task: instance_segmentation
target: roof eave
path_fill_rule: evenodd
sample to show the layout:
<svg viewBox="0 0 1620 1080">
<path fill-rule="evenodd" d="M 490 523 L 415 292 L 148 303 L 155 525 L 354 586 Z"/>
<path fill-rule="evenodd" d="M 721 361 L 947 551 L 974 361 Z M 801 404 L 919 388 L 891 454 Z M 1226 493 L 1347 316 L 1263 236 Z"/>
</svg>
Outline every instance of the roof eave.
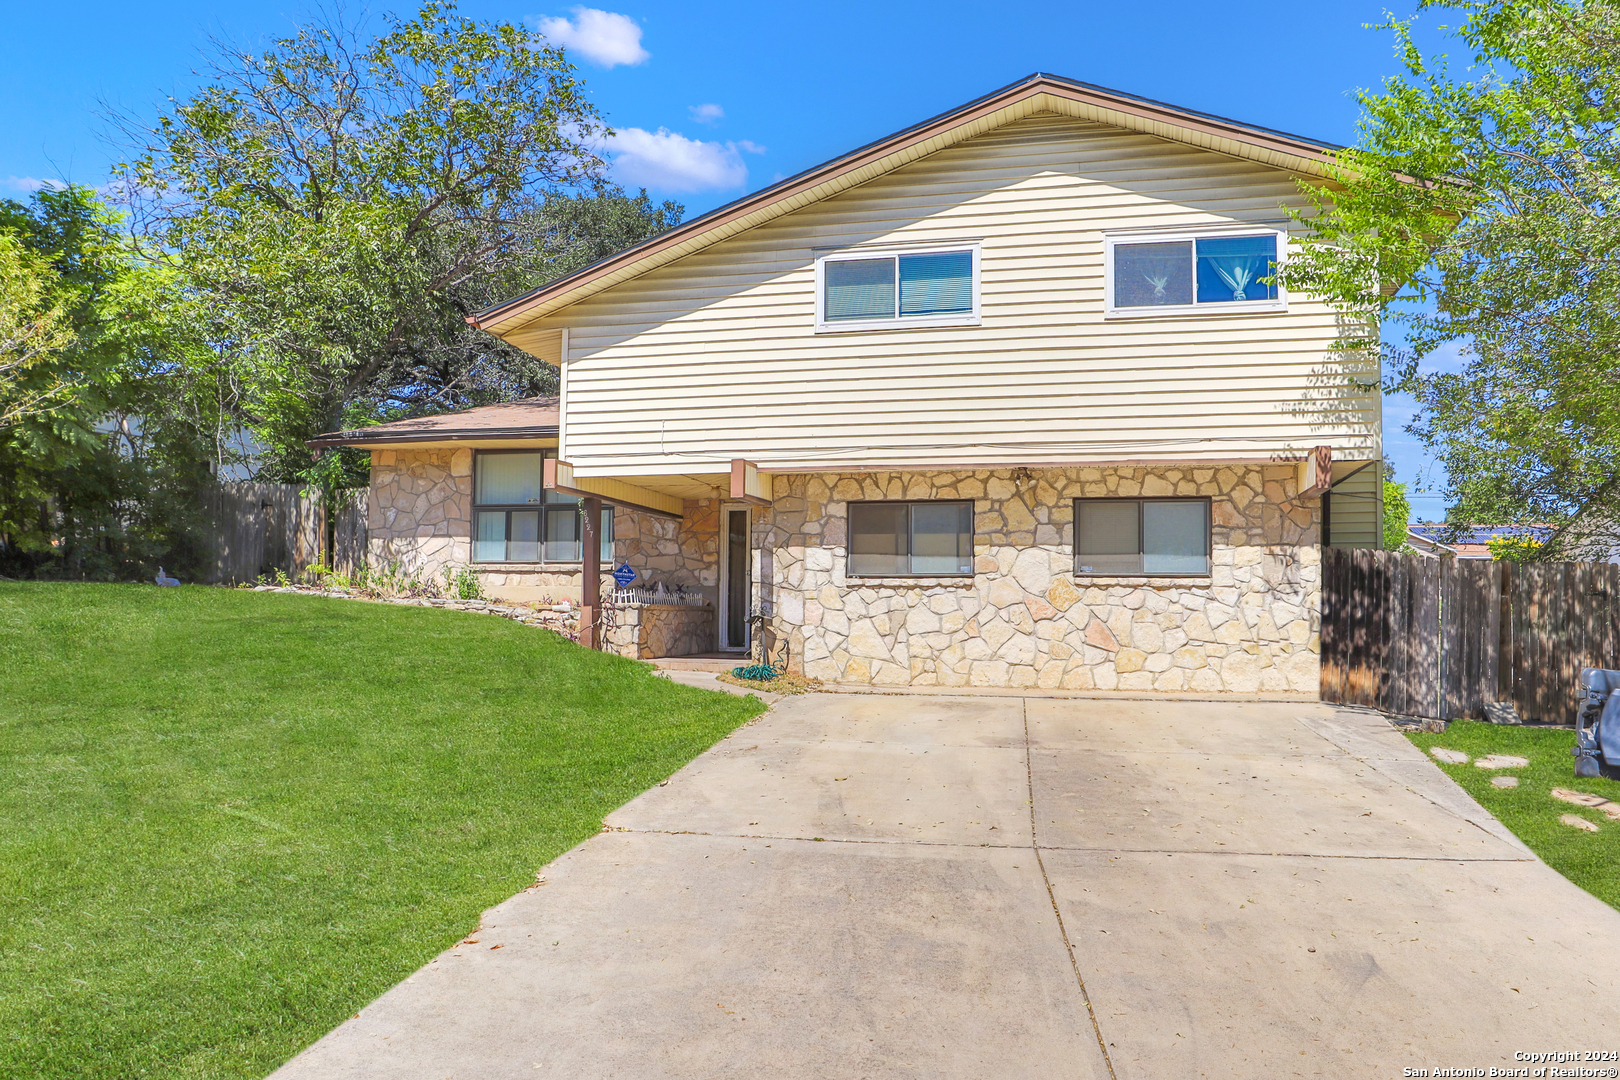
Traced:
<svg viewBox="0 0 1620 1080">
<path fill-rule="evenodd" d="M 832 192 L 817 192 L 900 153 L 992 115 L 1045 96 L 1217 138 L 1229 139 L 1290 160 L 1301 171 L 1324 174 L 1339 146 L 1250 125 L 1050 75 L 1039 73 L 737 200 L 535 290 L 467 317 L 471 325 L 499 335 L 576 301 L 569 295 L 729 225 L 738 225 L 727 236 L 764 222 L 773 210 L 794 199 L 814 202 Z M 849 188 L 870 178 L 863 177 L 845 185 Z"/>
<path fill-rule="evenodd" d="M 384 433 L 362 430 L 324 434 L 305 442 L 306 448 L 317 449 L 366 444 L 406 444 L 430 442 L 483 442 L 518 439 L 553 439 L 559 437 L 560 426 L 551 426 L 502 429 L 483 428 L 404 433 Z"/>
</svg>

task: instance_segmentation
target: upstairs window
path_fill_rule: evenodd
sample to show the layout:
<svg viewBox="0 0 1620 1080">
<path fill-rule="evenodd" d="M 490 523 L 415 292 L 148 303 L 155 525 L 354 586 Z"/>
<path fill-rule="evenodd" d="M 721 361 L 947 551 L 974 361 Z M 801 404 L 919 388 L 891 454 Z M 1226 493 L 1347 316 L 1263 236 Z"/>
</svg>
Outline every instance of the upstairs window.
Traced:
<svg viewBox="0 0 1620 1080">
<path fill-rule="evenodd" d="M 972 575 L 973 552 L 973 503 L 965 502 L 928 501 L 924 502 L 860 502 L 848 504 L 849 523 L 848 574 L 853 577 L 948 576 Z"/>
<path fill-rule="evenodd" d="M 978 319 L 978 249 L 975 245 L 956 249 L 946 248 L 876 253 L 840 253 L 818 258 L 818 330 L 827 331 L 977 324 Z"/>
<path fill-rule="evenodd" d="M 1248 234 L 1224 233 L 1201 236 L 1175 235 L 1108 237 L 1108 309 L 1110 314 L 1139 315 L 1282 310 L 1285 302 L 1277 285 L 1264 280 L 1274 276 L 1282 234 L 1272 229 Z"/>
<path fill-rule="evenodd" d="M 473 562 L 578 563 L 582 561 L 581 499 L 543 489 L 543 457 L 555 451 L 478 451 L 474 459 Z M 603 507 L 600 533 L 602 562 L 612 564 L 612 507 Z"/>
</svg>

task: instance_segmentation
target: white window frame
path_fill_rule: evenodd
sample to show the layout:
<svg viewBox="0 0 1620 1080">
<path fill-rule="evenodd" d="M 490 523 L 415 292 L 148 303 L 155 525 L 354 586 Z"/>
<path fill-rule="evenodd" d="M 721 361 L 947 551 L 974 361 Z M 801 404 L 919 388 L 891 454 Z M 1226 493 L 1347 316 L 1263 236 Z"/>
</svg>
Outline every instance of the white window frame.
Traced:
<svg viewBox="0 0 1620 1080">
<path fill-rule="evenodd" d="M 1195 242 L 1199 239 L 1224 239 L 1257 236 L 1272 236 L 1276 238 L 1279 264 L 1285 258 L 1288 240 L 1287 230 L 1269 226 L 1240 226 L 1187 229 L 1105 233 L 1104 261 L 1105 317 L 1112 319 L 1134 319 L 1215 315 L 1275 313 L 1288 311 L 1288 295 L 1280 283 L 1277 287 L 1278 294 L 1275 299 L 1235 301 L 1215 303 L 1116 307 L 1115 302 L 1114 254 L 1116 246 L 1160 242 Z M 1193 283 L 1196 297 L 1196 264 L 1195 260 Z"/>
<path fill-rule="evenodd" d="M 937 327 L 980 326 L 981 240 L 967 240 L 896 246 L 879 245 L 817 253 L 815 264 L 815 333 L 840 333 Z M 849 261 L 923 254 L 940 254 L 967 250 L 972 256 L 972 312 L 934 316 L 916 316 L 881 319 L 841 320 L 829 323 L 825 319 L 825 284 L 823 266 L 830 261 Z M 899 292 L 898 266 L 896 266 L 896 305 Z"/>
</svg>

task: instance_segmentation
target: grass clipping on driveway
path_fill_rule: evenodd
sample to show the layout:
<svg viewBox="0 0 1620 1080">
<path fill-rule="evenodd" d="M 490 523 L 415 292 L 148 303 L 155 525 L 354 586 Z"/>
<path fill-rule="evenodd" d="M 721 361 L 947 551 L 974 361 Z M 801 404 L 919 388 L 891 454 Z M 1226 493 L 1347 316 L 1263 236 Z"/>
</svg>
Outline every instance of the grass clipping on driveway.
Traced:
<svg viewBox="0 0 1620 1080">
<path fill-rule="evenodd" d="M 0 1077 L 261 1077 L 475 927 L 481 911 L 532 884 L 540 866 L 599 830 L 604 814 L 662 779 L 763 708 L 756 699 L 697 690 L 654 677 L 645 665 L 583 650 L 553 634 L 482 615 L 226 589 L 0 583 L 0 987 Z"/>
<path fill-rule="evenodd" d="M 1434 746 L 1459 751 L 1473 759 L 1466 763 L 1435 762 L 1551 867 L 1585 890 L 1617 908 L 1620 904 L 1620 823 L 1598 810 L 1553 798 L 1553 789 L 1587 793 L 1620 803 L 1620 782 L 1601 778 L 1577 779 L 1574 775 L 1574 731 L 1456 721 L 1442 734 L 1413 733 L 1410 737 L 1428 755 Z M 1477 767 L 1473 761 L 1495 754 L 1520 756 L 1529 760 L 1527 767 L 1489 770 Z M 1519 785 L 1509 788 L 1494 787 L 1490 781 L 1496 776 L 1517 776 Z M 1574 827 L 1560 821 L 1566 814 L 1591 823 L 1597 831 Z"/>
<path fill-rule="evenodd" d="M 742 679 L 729 672 L 723 672 L 716 676 L 717 680 L 733 685 L 773 693 L 789 695 L 803 694 L 821 689 L 821 680 L 807 678 L 802 675 L 784 672 L 771 679 Z"/>
</svg>

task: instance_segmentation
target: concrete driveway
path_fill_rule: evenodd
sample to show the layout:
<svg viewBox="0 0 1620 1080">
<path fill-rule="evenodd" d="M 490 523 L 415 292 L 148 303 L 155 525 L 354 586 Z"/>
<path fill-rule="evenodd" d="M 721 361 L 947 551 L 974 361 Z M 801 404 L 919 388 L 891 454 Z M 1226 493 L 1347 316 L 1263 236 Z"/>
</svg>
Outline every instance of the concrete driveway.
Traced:
<svg viewBox="0 0 1620 1080">
<path fill-rule="evenodd" d="M 1620 916 L 1542 865 L 1378 716 L 1317 705 L 823 694 L 787 700 L 609 818 L 607 830 L 548 866 L 545 884 L 489 910 L 477 943 L 446 952 L 273 1075 L 279 1080 L 535 1077 L 1400 1077 L 1405 1069 L 1512 1067 L 1516 1051 L 1620 1050 Z"/>
</svg>

